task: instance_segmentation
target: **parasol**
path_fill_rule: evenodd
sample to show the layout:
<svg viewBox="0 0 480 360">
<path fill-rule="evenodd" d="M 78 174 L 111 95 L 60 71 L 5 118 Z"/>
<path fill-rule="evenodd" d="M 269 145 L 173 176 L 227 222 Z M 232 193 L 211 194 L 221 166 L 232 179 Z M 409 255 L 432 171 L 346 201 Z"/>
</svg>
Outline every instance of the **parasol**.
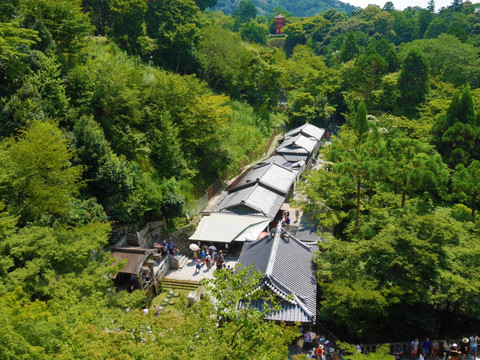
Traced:
<svg viewBox="0 0 480 360">
<path fill-rule="evenodd" d="M 198 245 L 193 243 L 189 245 L 189 248 L 193 251 L 198 251 L 200 249 Z"/>
<path fill-rule="evenodd" d="M 208 247 L 210 248 L 208 249 L 215 251 L 217 251 L 217 248 L 213 245 L 212 245 Z"/>
</svg>

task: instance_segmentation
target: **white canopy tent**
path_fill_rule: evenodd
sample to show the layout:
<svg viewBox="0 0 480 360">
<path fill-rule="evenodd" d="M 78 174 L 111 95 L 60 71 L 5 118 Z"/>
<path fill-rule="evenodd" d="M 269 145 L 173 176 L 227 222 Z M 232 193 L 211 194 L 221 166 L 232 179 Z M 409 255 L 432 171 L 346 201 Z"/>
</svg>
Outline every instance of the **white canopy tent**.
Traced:
<svg viewBox="0 0 480 360">
<path fill-rule="evenodd" d="M 270 220 L 269 218 L 258 216 L 242 216 L 234 214 L 214 213 L 209 216 L 203 217 L 200 222 L 196 231 L 189 239 L 192 241 L 213 242 L 230 243 L 234 241 L 256 240 L 262 231 L 267 227 Z"/>
</svg>

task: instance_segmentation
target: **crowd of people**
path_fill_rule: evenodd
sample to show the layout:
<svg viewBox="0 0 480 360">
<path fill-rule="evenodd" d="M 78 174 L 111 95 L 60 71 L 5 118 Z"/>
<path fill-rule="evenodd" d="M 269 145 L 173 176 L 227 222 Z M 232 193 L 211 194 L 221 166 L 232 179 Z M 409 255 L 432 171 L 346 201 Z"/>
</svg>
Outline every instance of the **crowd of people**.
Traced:
<svg viewBox="0 0 480 360">
<path fill-rule="evenodd" d="M 477 360 L 477 354 L 478 336 L 474 334 L 469 338 L 465 337 L 457 343 L 455 342 L 432 340 L 428 337 L 421 342 L 417 338 L 412 341 L 408 350 L 399 345 L 395 346 L 394 351 L 395 359 L 403 359 L 407 354 L 411 360 L 458 360 L 473 359 Z"/>
<path fill-rule="evenodd" d="M 224 255 L 221 250 L 219 251 L 213 246 L 208 247 L 204 246 L 200 249 L 199 256 L 198 256 L 196 250 L 194 253 L 195 273 L 200 272 L 202 266 L 206 265 L 208 271 L 212 269 L 215 266 L 217 270 L 222 269 L 225 265 L 225 259 Z"/>
<path fill-rule="evenodd" d="M 335 360 L 339 360 L 340 356 L 340 349 L 330 342 L 323 337 L 319 337 L 314 333 L 307 329 L 302 336 L 298 338 L 297 346 L 298 345 L 301 352 L 307 355 L 308 359 L 324 360 L 328 359 Z"/>
</svg>

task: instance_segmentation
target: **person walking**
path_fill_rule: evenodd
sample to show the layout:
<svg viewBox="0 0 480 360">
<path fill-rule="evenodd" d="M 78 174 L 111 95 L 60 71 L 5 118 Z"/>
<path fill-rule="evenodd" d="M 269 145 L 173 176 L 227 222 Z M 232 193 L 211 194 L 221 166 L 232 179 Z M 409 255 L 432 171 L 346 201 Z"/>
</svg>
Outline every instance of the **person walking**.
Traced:
<svg viewBox="0 0 480 360">
<path fill-rule="evenodd" d="M 196 268 L 195 273 L 200 272 L 201 267 L 201 263 L 200 259 L 196 258 L 195 257 L 194 264 L 195 262 L 195 266 Z"/>
</svg>

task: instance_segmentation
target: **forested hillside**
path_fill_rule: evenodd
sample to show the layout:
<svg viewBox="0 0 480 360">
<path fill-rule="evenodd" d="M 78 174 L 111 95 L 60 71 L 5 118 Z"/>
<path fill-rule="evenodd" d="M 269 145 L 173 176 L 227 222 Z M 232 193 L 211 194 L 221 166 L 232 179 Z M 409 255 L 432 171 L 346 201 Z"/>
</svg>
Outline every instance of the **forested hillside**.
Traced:
<svg viewBox="0 0 480 360">
<path fill-rule="evenodd" d="M 330 9 L 334 9 L 348 13 L 350 13 L 357 8 L 351 5 L 346 1 L 332 0 L 312 1 L 314 0 L 292 1 L 288 0 L 264 1 L 255 0 L 253 2 L 260 14 L 267 15 L 275 15 L 283 9 L 295 16 L 307 17 L 319 14 Z M 235 0 L 218 0 L 215 6 L 210 10 L 217 11 L 221 11 L 226 14 L 233 14 L 239 5 L 239 1 Z"/>
<path fill-rule="evenodd" d="M 129 223 L 166 218 L 171 227 L 181 225 L 193 202 L 219 176 L 238 173 L 241 162 L 261 156 L 272 130 L 281 126 L 289 128 L 308 121 L 332 132 L 345 123 L 323 154 L 331 171 L 312 172 L 304 188 L 308 201 L 303 205 L 314 214 L 323 229 L 334 229 L 318 256 L 318 279 L 323 290 L 319 317 L 345 340 L 384 339 L 384 333 L 402 341 L 414 325 L 419 332 L 445 337 L 464 325 L 458 319 L 480 315 L 476 301 L 480 282 L 480 251 L 478 214 L 480 147 L 480 5 L 457 2 L 442 10 L 411 8 L 399 12 L 388 2 L 383 9 L 373 5 L 350 14 L 332 9 L 305 19 L 286 14 L 285 38 L 272 38 L 273 16 L 260 15 L 251 1 L 242 1 L 231 16 L 204 10 L 213 4 L 199 0 L 149 1 L 139 0 L 3 0 L 0 15 L 0 253 L 0 359 L 23 359 L 131 357 L 262 358 L 267 353 L 282 359 L 294 332 L 261 321 L 261 315 L 248 313 L 218 329 L 214 308 L 207 304 L 163 317 L 145 316 L 138 311 L 144 297 L 143 291 L 115 294 L 110 276 L 118 271 L 105 249 L 113 221 Z M 250 292 L 243 277 L 218 286 L 237 286 L 230 303 Z"/>
</svg>

